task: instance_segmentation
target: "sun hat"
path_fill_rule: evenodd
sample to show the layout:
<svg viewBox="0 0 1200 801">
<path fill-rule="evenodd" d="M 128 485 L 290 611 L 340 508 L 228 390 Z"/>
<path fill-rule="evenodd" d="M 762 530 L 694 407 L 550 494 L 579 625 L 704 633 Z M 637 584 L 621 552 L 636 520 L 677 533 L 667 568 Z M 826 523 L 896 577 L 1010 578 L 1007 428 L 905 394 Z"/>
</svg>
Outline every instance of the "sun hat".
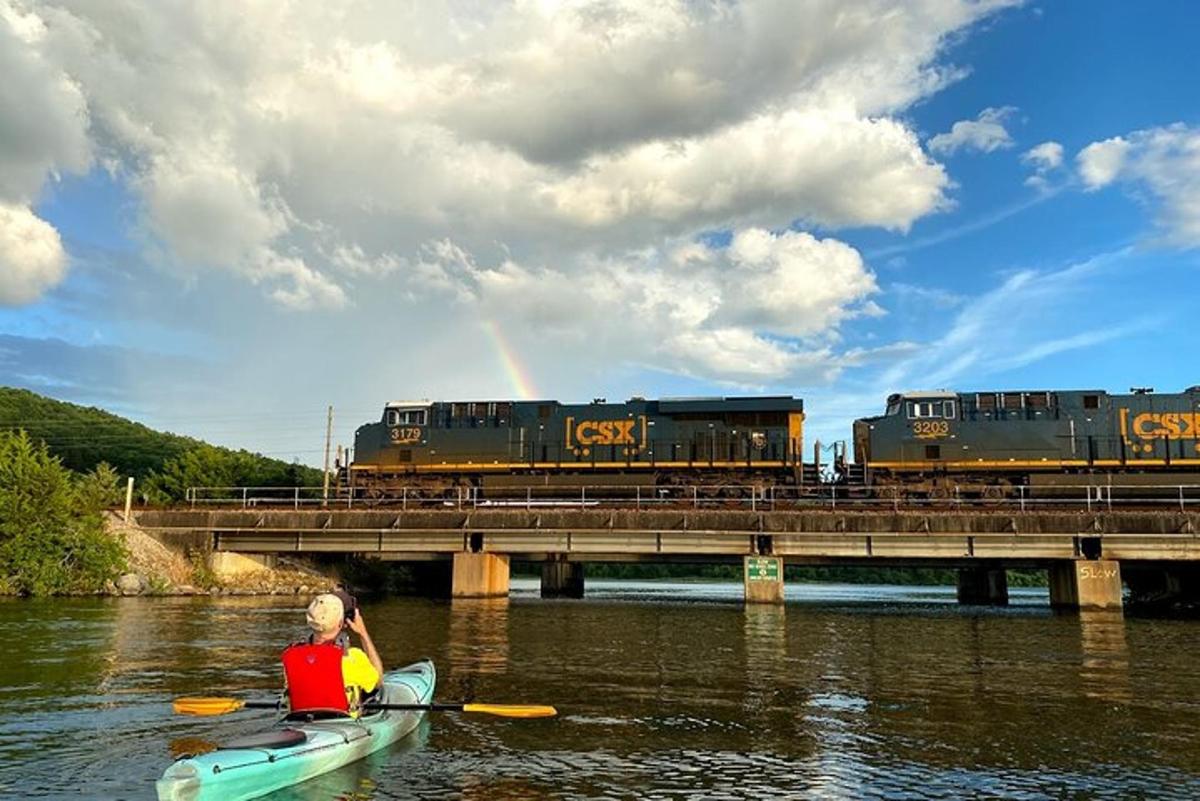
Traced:
<svg viewBox="0 0 1200 801">
<path fill-rule="evenodd" d="M 336 631 L 345 614 L 343 602 L 337 595 L 326 593 L 317 596 L 307 607 L 306 617 L 309 626 L 316 634 L 328 634 Z"/>
</svg>

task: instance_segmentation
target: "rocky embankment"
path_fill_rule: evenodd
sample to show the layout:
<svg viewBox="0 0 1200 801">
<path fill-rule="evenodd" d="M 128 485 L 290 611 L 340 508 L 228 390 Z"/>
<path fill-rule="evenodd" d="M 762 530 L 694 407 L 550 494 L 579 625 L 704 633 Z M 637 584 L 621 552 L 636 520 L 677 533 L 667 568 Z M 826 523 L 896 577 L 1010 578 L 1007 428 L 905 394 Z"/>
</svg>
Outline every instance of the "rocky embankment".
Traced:
<svg viewBox="0 0 1200 801">
<path fill-rule="evenodd" d="M 274 567 L 267 567 L 233 576 L 218 577 L 209 567 L 209 554 L 201 552 L 182 552 L 165 544 L 133 523 L 127 524 L 116 514 L 109 514 L 108 519 L 109 530 L 123 541 L 128 553 L 128 571 L 106 585 L 106 594 L 127 596 L 146 595 L 170 596 L 205 595 L 304 595 L 332 588 L 334 581 L 296 561 L 280 559 Z"/>
</svg>

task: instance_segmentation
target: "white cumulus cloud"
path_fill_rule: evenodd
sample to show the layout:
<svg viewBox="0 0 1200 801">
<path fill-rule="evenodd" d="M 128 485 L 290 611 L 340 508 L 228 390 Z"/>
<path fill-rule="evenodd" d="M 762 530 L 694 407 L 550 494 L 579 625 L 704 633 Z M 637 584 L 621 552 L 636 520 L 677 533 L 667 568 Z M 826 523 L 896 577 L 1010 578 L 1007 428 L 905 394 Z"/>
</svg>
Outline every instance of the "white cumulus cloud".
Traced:
<svg viewBox="0 0 1200 801">
<path fill-rule="evenodd" d="M 1088 189 L 1097 189 L 1115 182 L 1121 182 L 1145 190 L 1157 205 L 1157 222 L 1163 242 L 1170 245 L 1189 248 L 1200 247 L 1200 129 L 1182 124 L 1136 131 L 1124 137 L 1116 137 L 1090 144 L 1079 152 L 1076 160 L 1081 178 Z"/>
<path fill-rule="evenodd" d="M 1076 158 L 1080 176 L 1088 189 L 1098 189 L 1114 181 L 1125 165 L 1125 161 L 1130 148 L 1130 142 L 1120 137 L 1114 137 L 1106 140 L 1091 143 L 1080 152 Z"/>
<path fill-rule="evenodd" d="M 426 290 L 450 296 L 475 316 L 530 325 L 534 335 L 589 354 L 636 353 L 646 363 L 705 379 L 758 383 L 782 380 L 826 381 L 839 370 L 839 355 L 833 347 L 839 325 L 854 316 L 880 313 L 869 297 L 877 292 L 876 280 L 855 249 L 835 239 L 819 239 L 801 232 L 772 233 L 764 229 L 750 228 L 737 231 L 726 248 L 687 243 L 665 252 L 654 250 L 591 262 L 580 275 L 552 267 L 536 267 L 506 260 L 494 266 L 483 266 L 470 254 L 450 241 L 432 242 L 425 252 Z"/>
<path fill-rule="evenodd" d="M 1063 145 L 1055 141 L 1051 140 L 1038 144 L 1021 155 L 1022 162 L 1033 168 L 1034 173 L 1026 179 L 1025 184 L 1034 188 L 1045 191 L 1049 189 L 1050 183 L 1049 176 L 1062 165 L 1064 153 Z"/>
<path fill-rule="evenodd" d="M 92 146 L 88 136 L 88 113 L 84 94 L 78 85 L 55 61 L 45 23 L 40 17 L 4 0 L 0 0 L 0 305 L 30 303 L 63 279 L 68 261 L 58 231 L 31 210 L 47 177 L 86 170 L 92 161 Z"/>
<path fill-rule="evenodd" d="M 947 47 L 1010 0 L 738 2 L 591 0 L 395 4 L 384 0 L 329 0 L 323 3 L 157 0 L 0 0 L 0 67 L 23 80 L 0 82 L 0 127 L 0 166 L 0 200 L 37 210 L 37 194 L 55 175 L 103 164 L 132 199 L 145 258 L 164 275 L 185 277 L 188 289 L 232 308 L 228 294 L 249 284 L 276 310 L 350 310 L 399 337 L 419 337 L 430 320 L 465 329 L 485 313 L 506 319 L 512 328 L 556 331 L 536 347 L 557 358 L 563 342 L 583 343 L 594 363 L 616 360 L 716 379 L 747 382 L 769 375 L 826 376 L 837 370 L 839 328 L 853 316 L 876 314 L 874 277 L 857 252 L 833 238 L 788 232 L 792 227 L 879 227 L 900 231 L 948 205 L 951 181 L 906 121 L 904 112 L 966 73 L 946 58 Z M 988 109 L 961 134 L 968 147 L 989 149 L 1009 109 Z M 626 310 L 643 346 L 570 296 Z M 728 249 L 695 244 L 712 231 L 735 232 Z M 454 299 L 444 310 L 427 306 L 433 296 Z"/>
<path fill-rule="evenodd" d="M 924 156 L 913 133 L 895 121 L 860 119 L 846 109 L 814 109 L 760 117 L 689 142 L 652 142 L 612 156 L 587 160 L 582 171 L 546 187 L 546 198 L 554 215 L 569 223 L 591 227 L 649 223 L 671 227 L 719 224 L 750 217 L 761 223 L 781 225 L 797 219 L 830 226 L 871 225 L 900 229 L 940 206 L 949 181 L 944 169 Z"/>
<path fill-rule="evenodd" d="M 984 108 L 975 120 L 961 120 L 954 123 L 949 132 L 938 134 L 927 141 L 931 151 L 944 155 L 951 155 L 960 150 L 989 153 L 999 149 L 1011 148 L 1014 143 L 1003 123 L 1016 111 L 1014 106 Z"/>
<path fill-rule="evenodd" d="M 66 270 L 67 258 L 59 234 L 51 225 L 39 218 L 28 207 L 0 203 L 0 305 L 14 305 L 28 303 L 37 299 L 43 291 L 57 284 L 62 278 Z"/>
<path fill-rule="evenodd" d="M 1064 151 L 1062 144 L 1051 140 L 1039 144 L 1025 152 L 1022 156 L 1022 160 L 1040 172 L 1057 168 L 1062 164 Z"/>
</svg>

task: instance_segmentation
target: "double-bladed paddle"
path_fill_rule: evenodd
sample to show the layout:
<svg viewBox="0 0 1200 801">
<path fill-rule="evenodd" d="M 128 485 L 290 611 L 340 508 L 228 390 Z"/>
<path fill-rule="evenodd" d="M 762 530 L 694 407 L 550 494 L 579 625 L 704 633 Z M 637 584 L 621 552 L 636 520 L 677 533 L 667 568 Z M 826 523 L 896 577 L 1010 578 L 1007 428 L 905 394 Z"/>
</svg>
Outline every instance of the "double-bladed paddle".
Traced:
<svg viewBox="0 0 1200 801">
<path fill-rule="evenodd" d="M 398 704 L 385 703 L 378 704 L 371 703 L 366 705 L 366 710 L 413 711 L 443 711 L 486 714 L 514 718 L 530 718 L 553 717 L 558 713 L 553 706 L 464 703 Z M 227 714 L 243 709 L 280 709 L 278 702 L 248 700 L 229 697 L 185 697 L 176 699 L 173 703 L 175 713 L 199 716 L 211 716 Z"/>
</svg>

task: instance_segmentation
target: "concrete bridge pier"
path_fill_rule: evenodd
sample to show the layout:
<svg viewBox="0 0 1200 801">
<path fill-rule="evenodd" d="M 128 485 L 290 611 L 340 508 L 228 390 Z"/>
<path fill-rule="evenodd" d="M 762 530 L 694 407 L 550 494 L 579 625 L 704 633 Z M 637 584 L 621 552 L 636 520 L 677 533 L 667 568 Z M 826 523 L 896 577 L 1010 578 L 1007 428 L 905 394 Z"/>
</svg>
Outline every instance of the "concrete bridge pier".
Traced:
<svg viewBox="0 0 1200 801">
<path fill-rule="evenodd" d="M 218 580 L 235 580 L 251 574 L 265 571 L 276 567 L 277 558 L 276 554 L 261 554 L 243 553 L 231 551 L 211 551 L 207 557 L 207 567 Z"/>
<path fill-rule="evenodd" d="M 1099 559 L 1091 560 L 1083 559 L 1057 563 L 1049 569 L 1050 600 L 1052 607 L 1074 609 L 1121 609 L 1123 603 L 1121 569 L 1119 561 Z"/>
<path fill-rule="evenodd" d="M 746 603 L 782 604 L 784 600 L 784 568 L 782 558 L 774 556 L 744 556 L 744 597 Z"/>
<path fill-rule="evenodd" d="M 960 604 L 985 605 L 1008 605 L 1007 575 L 1004 567 L 983 566 L 959 569 L 957 576 L 957 599 Z"/>
<path fill-rule="evenodd" d="M 478 598 L 505 597 L 509 594 L 510 578 L 510 558 L 506 556 L 483 552 L 456 552 L 453 556 L 451 583 L 451 598 Z"/>
<path fill-rule="evenodd" d="M 550 561 L 543 562 L 541 568 L 541 598 L 583 598 L 585 588 L 584 584 L 585 572 L 583 563 L 569 562 L 564 559 L 558 559 Z"/>
</svg>

